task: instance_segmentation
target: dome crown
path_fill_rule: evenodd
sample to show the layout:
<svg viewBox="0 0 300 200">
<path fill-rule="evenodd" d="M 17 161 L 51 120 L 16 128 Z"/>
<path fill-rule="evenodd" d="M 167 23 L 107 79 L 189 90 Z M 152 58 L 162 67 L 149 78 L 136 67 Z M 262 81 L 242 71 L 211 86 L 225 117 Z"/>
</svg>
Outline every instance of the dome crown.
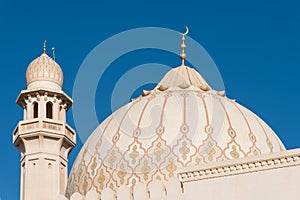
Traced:
<svg viewBox="0 0 300 200">
<path fill-rule="evenodd" d="M 194 89 L 199 89 L 204 90 L 206 91 L 211 89 L 211 88 L 202 76 L 194 69 L 187 66 L 180 66 L 172 69 L 165 75 L 156 88 L 157 89 L 161 90 L 181 88 L 179 89 L 185 89 L 191 87 L 192 85 Z"/>
<path fill-rule="evenodd" d="M 187 26 L 186 27 L 186 31 L 185 33 L 181 33 L 182 37 L 182 43 L 180 47 L 182 51 L 180 55 L 182 62 L 180 66 L 173 69 L 168 72 L 163 78 L 154 90 L 155 91 L 159 90 L 162 91 L 170 90 L 183 89 L 192 88 L 190 89 L 198 90 L 207 91 L 211 89 L 211 88 L 205 80 L 196 70 L 185 65 L 186 54 L 185 51 L 186 47 L 185 42 L 185 36 L 188 34 L 189 30 Z M 152 93 L 153 92 L 148 92 L 148 94 Z M 144 91 L 143 96 L 145 93 Z"/>
<path fill-rule="evenodd" d="M 27 88 L 30 89 L 41 87 L 49 87 L 52 89 L 61 90 L 63 83 L 63 73 L 61 68 L 58 63 L 51 58 L 47 55 L 45 49 L 44 50 L 44 51 L 41 56 L 40 56 L 32 61 L 28 66 L 26 73 L 26 78 Z"/>
</svg>

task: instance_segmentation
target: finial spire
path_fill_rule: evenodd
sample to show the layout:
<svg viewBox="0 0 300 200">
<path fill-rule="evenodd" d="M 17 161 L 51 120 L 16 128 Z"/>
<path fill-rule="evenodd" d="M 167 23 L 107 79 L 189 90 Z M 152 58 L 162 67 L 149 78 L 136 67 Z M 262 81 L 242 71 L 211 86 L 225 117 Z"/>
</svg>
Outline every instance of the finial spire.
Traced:
<svg viewBox="0 0 300 200">
<path fill-rule="evenodd" d="M 55 60 L 55 48 L 53 47 L 52 50 L 52 54 L 54 62 Z"/>
<path fill-rule="evenodd" d="M 182 42 L 181 46 L 182 52 L 180 55 L 180 57 L 182 61 L 182 66 L 186 65 L 184 63 L 186 56 L 185 51 L 186 47 L 185 42 L 185 36 L 188 34 L 189 30 L 187 26 L 185 26 L 186 30 L 186 32 L 184 33 L 180 33 L 182 36 Z"/>
<path fill-rule="evenodd" d="M 46 40 L 44 40 L 44 44 L 43 53 L 46 54 Z"/>
</svg>

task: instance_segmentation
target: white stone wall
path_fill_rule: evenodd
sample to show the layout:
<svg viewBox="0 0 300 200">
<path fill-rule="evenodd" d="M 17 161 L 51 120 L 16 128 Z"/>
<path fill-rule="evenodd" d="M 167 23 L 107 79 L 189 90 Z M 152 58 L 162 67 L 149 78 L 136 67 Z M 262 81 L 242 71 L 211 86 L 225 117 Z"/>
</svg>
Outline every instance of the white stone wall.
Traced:
<svg viewBox="0 0 300 200">
<path fill-rule="evenodd" d="M 282 200 L 286 199 L 291 200 L 300 200 L 300 166 L 294 166 L 292 167 L 284 168 L 280 168 L 271 170 L 255 172 L 230 176 L 221 177 L 213 179 L 208 179 L 192 182 L 188 182 L 184 184 L 185 200 L 196 200 L 195 196 L 201 197 L 201 199 L 218 200 L 222 199 L 235 200 Z"/>
<path fill-rule="evenodd" d="M 233 161 L 230 164 L 229 162 L 219 163 L 212 166 L 204 166 L 200 169 L 194 170 L 189 170 L 180 174 L 184 187 L 184 196 L 185 200 L 207 199 L 212 200 L 254 200 L 280 200 L 284 199 L 293 200 L 300 200 L 300 149 L 295 150 L 274 154 L 265 155 L 258 158 L 250 158 Z"/>
</svg>

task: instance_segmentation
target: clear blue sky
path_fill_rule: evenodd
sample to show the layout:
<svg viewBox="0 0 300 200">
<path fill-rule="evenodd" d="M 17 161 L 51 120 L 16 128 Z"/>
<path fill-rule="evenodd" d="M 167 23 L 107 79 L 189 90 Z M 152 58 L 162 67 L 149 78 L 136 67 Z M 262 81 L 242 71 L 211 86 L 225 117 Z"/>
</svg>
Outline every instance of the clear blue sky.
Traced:
<svg viewBox="0 0 300 200">
<path fill-rule="evenodd" d="M 76 73 L 85 57 L 94 47 L 107 38 L 122 31 L 134 28 L 151 26 L 168 28 L 181 31 L 184 25 L 188 25 L 191 31 L 189 35 L 200 43 L 212 57 L 217 65 L 225 83 L 227 95 L 233 98 L 256 113 L 268 123 L 282 140 L 287 149 L 300 148 L 300 135 L 299 131 L 300 117 L 299 97 L 300 57 L 300 3 L 296 1 L 262 1 L 258 0 L 246 1 L 181 1 L 177 0 L 167 1 L 147 1 L 143 0 L 123 1 L 69 1 L 18 1 L 14 0 L 7 2 L 0 0 L 0 62 L 0 83 L 1 87 L 0 120 L 0 197 L 4 200 L 19 199 L 19 152 L 12 146 L 12 132 L 18 122 L 22 117 L 22 110 L 14 103 L 21 89 L 25 89 L 25 73 L 28 63 L 41 53 L 43 40 L 47 38 L 49 47 L 56 46 L 56 57 L 63 69 L 65 77 L 64 90 L 71 96 Z M 161 60 L 154 60 L 172 66 L 179 60 L 169 60 L 170 55 L 158 54 L 161 52 L 150 52 Z M 140 56 L 141 52 L 137 52 L 137 56 L 129 55 L 134 60 L 138 59 L 139 64 L 146 63 L 153 60 L 146 56 Z M 137 63 L 125 58 L 126 62 L 120 73 L 128 70 Z M 71 154 L 70 159 L 71 166 L 82 144 L 78 140 L 78 145 Z M 102 120 L 110 114 L 108 109 L 98 110 L 98 117 Z M 70 109 L 68 116 L 68 123 L 74 127 L 72 114 Z M 106 77 L 111 77 L 114 70 L 110 70 Z M 110 79 L 106 78 L 106 84 L 111 84 Z M 103 92 L 109 94 L 112 92 L 108 90 Z"/>
</svg>

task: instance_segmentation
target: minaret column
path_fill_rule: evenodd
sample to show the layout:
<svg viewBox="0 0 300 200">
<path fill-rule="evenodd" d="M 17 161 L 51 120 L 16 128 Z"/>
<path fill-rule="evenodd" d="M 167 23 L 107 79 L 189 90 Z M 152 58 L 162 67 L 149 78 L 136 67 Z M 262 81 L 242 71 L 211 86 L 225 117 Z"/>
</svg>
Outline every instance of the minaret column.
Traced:
<svg viewBox="0 0 300 200">
<path fill-rule="evenodd" d="M 27 85 L 27 89 L 22 91 L 17 99 L 17 103 L 22 107 L 24 111 L 23 120 L 19 122 L 13 133 L 13 144 L 21 152 L 21 158 L 20 162 L 21 168 L 21 177 L 20 200 L 55 200 L 58 195 L 64 195 L 67 183 L 68 167 L 68 156 L 70 152 L 76 144 L 76 133 L 66 122 L 66 113 L 73 103 L 72 99 L 62 91 L 63 75 L 60 66 L 51 58 L 46 54 L 46 50 L 44 47 L 44 53 L 29 64 L 26 74 Z"/>
</svg>

